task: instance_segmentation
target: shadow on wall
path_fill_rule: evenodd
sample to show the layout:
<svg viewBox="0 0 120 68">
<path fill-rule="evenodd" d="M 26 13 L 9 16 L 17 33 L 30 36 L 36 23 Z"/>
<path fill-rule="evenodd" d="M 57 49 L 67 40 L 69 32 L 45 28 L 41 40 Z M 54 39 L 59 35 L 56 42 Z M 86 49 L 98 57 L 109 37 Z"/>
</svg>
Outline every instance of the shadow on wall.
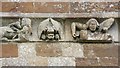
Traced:
<svg viewBox="0 0 120 68">
<path fill-rule="evenodd" d="M 119 34 L 118 37 L 119 35 L 118 39 L 119 37 L 119 43 L 120 41 L 120 18 L 117 19 L 118 27 L 119 32 L 118 30 Z"/>
</svg>

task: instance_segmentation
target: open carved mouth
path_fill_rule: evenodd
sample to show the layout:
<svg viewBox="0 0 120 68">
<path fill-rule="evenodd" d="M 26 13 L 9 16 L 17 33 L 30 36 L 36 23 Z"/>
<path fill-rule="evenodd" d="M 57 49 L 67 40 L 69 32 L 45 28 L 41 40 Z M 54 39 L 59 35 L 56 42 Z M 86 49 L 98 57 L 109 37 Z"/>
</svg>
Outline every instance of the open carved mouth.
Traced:
<svg viewBox="0 0 120 68">
<path fill-rule="evenodd" d="M 54 34 L 48 34 L 48 38 L 51 39 L 55 38 L 54 37 Z"/>
</svg>

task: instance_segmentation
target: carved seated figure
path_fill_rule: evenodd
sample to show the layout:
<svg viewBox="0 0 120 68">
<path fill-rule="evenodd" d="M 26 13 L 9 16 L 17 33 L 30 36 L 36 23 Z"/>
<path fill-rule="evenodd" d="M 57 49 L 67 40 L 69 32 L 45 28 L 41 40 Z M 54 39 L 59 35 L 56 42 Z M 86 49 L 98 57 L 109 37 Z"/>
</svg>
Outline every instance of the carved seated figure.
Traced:
<svg viewBox="0 0 120 68">
<path fill-rule="evenodd" d="M 17 40 L 23 40 L 21 41 L 26 40 L 30 40 L 28 38 L 29 34 L 32 34 L 31 24 L 31 20 L 28 18 L 22 18 L 22 21 L 19 20 L 19 21 L 12 23 L 7 26 L 1 27 L 0 28 L 2 31 L 3 32 L 0 32 L 1 38 L 2 40 L 11 41 L 9 40 L 13 41 L 17 41 L 15 40 L 19 41 Z"/>
<path fill-rule="evenodd" d="M 112 36 L 111 35 L 107 33 L 108 29 L 110 28 L 114 21 L 114 20 L 115 19 L 111 18 L 109 19 L 108 19 L 104 21 L 100 24 L 98 23 L 96 19 L 90 19 L 86 24 L 76 23 L 72 23 L 71 27 L 72 29 L 72 34 L 73 38 L 77 38 L 83 40 L 112 40 Z M 79 37 L 76 33 L 76 28 L 80 29 L 79 30 Z M 85 25 L 85 27 L 82 26 Z"/>
</svg>

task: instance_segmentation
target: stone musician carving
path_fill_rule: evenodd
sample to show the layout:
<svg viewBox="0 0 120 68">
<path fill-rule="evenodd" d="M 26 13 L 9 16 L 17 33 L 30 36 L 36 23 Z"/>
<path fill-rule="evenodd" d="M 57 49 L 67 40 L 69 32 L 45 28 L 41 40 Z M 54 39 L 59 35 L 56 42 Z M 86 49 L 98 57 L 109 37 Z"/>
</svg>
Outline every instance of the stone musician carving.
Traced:
<svg viewBox="0 0 120 68">
<path fill-rule="evenodd" d="M 109 34 L 107 33 L 109 32 L 107 32 L 114 22 L 114 19 L 112 18 L 110 18 L 104 21 L 103 21 L 100 25 L 96 19 L 93 18 L 89 20 L 88 21 L 86 24 L 76 23 L 78 22 L 73 22 L 71 25 L 72 35 L 74 39 L 89 40 L 112 40 L 112 36 Z"/>
<path fill-rule="evenodd" d="M 29 18 L 22 18 L 22 20 L 19 19 L 19 21 L 12 23 L 7 26 L 0 27 L 1 33 L 0 31 L 1 39 L 1 40 L 12 41 L 25 41 L 29 40 L 29 36 L 32 34 L 31 21 Z"/>
</svg>

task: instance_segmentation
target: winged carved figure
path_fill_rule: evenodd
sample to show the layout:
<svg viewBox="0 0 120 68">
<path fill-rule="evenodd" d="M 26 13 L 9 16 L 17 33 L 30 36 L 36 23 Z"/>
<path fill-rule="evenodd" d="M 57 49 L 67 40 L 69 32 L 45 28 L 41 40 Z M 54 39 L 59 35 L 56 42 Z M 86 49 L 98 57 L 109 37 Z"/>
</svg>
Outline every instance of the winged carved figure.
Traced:
<svg viewBox="0 0 120 68">
<path fill-rule="evenodd" d="M 93 18 L 89 20 L 88 19 L 87 23 L 83 24 L 82 23 L 74 22 L 71 24 L 72 35 L 74 39 L 90 40 L 112 40 L 113 38 L 112 37 L 108 32 L 109 28 L 113 25 L 114 21 L 114 18 L 111 18 L 107 19 L 99 24 L 97 20 Z"/>
</svg>

